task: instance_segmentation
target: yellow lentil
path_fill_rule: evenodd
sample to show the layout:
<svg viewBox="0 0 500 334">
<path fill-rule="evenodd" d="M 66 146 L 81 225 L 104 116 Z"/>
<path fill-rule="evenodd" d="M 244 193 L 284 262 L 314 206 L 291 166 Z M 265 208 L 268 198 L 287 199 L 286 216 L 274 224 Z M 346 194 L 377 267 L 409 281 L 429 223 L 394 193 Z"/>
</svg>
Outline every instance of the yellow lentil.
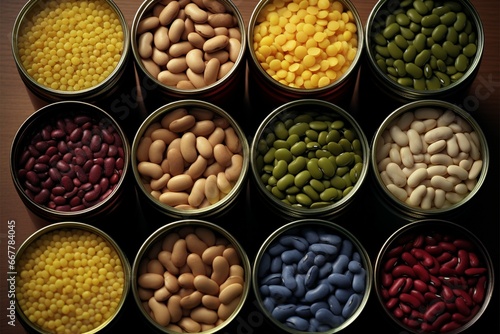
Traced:
<svg viewBox="0 0 500 334">
<path fill-rule="evenodd" d="M 66 91 L 77 91 L 93 87 L 105 80 L 117 66 L 122 55 L 124 42 L 124 34 L 118 14 L 111 7 L 108 3 L 102 0 L 73 1 L 59 0 L 51 0 L 45 3 L 45 8 L 39 12 L 34 13 L 30 16 L 26 15 L 25 20 L 19 32 L 17 45 L 20 62 L 30 76 L 41 85 L 57 90 Z"/>
<path fill-rule="evenodd" d="M 343 4 L 338 1 L 322 0 L 274 0 L 264 5 L 258 17 L 254 29 L 254 41 L 253 45 L 256 57 L 263 69 L 272 77 L 283 84 L 293 87 L 310 89 L 327 86 L 337 80 L 346 72 L 356 56 L 358 50 L 357 27 L 353 13 L 349 10 L 344 9 Z"/>
<path fill-rule="evenodd" d="M 125 276 L 121 261 L 116 251 L 101 237 L 91 232 L 78 229 L 64 229 L 49 232 L 41 236 L 30 244 L 25 250 L 18 262 L 18 275 L 16 283 L 18 305 L 29 320 L 48 332 L 67 333 L 83 333 L 99 326 L 115 313 L 122 297 L 125 284 Z M 74 260 L 77 256 L 80 260 Z"/>
</svg>

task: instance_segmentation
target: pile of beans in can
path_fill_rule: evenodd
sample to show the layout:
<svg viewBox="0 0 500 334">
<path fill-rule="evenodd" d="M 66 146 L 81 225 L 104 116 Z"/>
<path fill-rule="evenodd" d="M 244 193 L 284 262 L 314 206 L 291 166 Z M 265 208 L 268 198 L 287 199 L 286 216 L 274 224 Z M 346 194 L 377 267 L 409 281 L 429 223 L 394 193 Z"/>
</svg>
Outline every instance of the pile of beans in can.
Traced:
<svg viewBox="0 0 500 334">
<path fill-rule="evenodd" d="M 477 314 L 485 299 L 488 282 L 488 270 L 482 256 L 473 242 L 462 236 L 447 232 L 441 233 L 431 231 L 427 233 L 416 233 L 399 237 L 385 252 L 381 261 L 378 274 L 380 283 L 378 287 L 382 302 L 390 313 L 404 325 L 419 332 L 434 333 L 442 333 L 452 331 L 464 325 Z"/>
<path fill-rule="evenodd" d="M 136 35 L 140 60 L 148 72 L 160 82 L 166 85 L 188 90 L 202 88 L 212 84 L 229 73 L 237 60 L 241 49 L 241 33 L 236 16 L 227 9 L 223 3 L 216 0 L 190 1 L 177 1 L 164 1 L 156 3 L 151 10 L 144 15 L 138 24 Z"/>
<path fill-rule="evenodd" d="M 268 125 L 256 147 L 258 154 L 255 160 L 256 169 L 260 176 L 260 180 L 268 191 L 278 199 L 287 204 L 300 207 L 313 208 L 323 207 L 335 203 L 348 195 L 360 177 L 363 166 L 363 149 L 357 133 L 347 122 L 340 117 L 315 113 L 313 110 L 294 115 L 293 111 L 286 119 L 280 119 Z"/>
<path fill-rule="evenodd" d="M 37 83 L 52 89 L 64 91 L 78 91 L 96 86 L 107 78 L 116 68 L 124 51 L 124 32 L 118 15 L 105 0 L 78 1 L 51 0 L 43 2 L 44 8 L 33 14 L 19 31 L 17 47 L 21 64 Z"/>
<path fill-rule="evenodd" d="M 112 193 L 122 177 L 125 163 L 125 156 L 123 139 L 109 119 L 104 118 L 98 119 L 86 113 L 74 110 L 58 116 L 48 118 L 30 138 L 26 138 L 27 144 L 16 161 L 18 179 L 26 194 L 30 198 L 37 204 L 58 211 L 78 211 L 91 207 L 104 200 Z"/>
<path fill-rule="evenodd" d="M 374 60 L 379 68 L 398 84 L 418 90 L 434 90 L 446 87 L 462 78 L 469 68 L 477 52 L 477 31 L 473 22 L 458 1 L 417 1 L 400 1 L 398 8 L 391 8 L 388 16 L 387 9 L 383 10 L 385 15 L 376 21 L 372 29 L 372 43 L 374 50 Z"/>
<path fill-rule="evenodd" d="M 162 203 L 180 209 L 193 209 L 206 207 L 216 203 L 227 195 L 232 189 L 240 176 L 244 160 L 240 138 L 227 119 L 207 109 L 201 108 L 185 108 L 181 107 L 170 111 L 159 120 L 150 124 L 137 144 L 137 169 L 142 179 L 143 184 L 151 195 Z"/>
<path fill-rule="evenodd" d="M 224 237 L 218 235 L 208 228 L 200 226 L 194 226 L 180 228 L 167 234 L 159 240 L 152 244 L 139 265 L 137 276 L 138 295 L 147 314 L 162 327 L 175 332 L 197 332 L 211 330 L 225 321 L 237 308 L 243 295 L 245 280 L 245 271 L 240 257 L 233 245 Z"/>
<path fill-rule="evenodd" d="M 343 4 L 339 1 L 322 0 L 310 1 L 274 0 L 266 4 L 259 13 L 254 29 L 254 42 L 252 46 L 258 61 L 264 70 L 275 80 L 287 86 L 298 88 L 311 89 L 325 87 L 338 80 L 346 73 L 353 61 L 358 51 L 357 23 L 351 10 L 345 9 Z"/>
<path fill-rule="evenodd" d="M 384 130 L 375 149 L 377 168 L 383 183 L 396 198 L 410 206 L 426 210 L 446 208 L 463 200 L 476 185 L 483 166 L 480 137 L 468 122 L 452 110 L 434 107 L 422 107 L 405 112 L 392 121 Z"/>
<path fill-rule="evenodd" d="M 124 291 L 125 282 L 126 278 L 124 268 L 116 249 L 100 236 L 92 232 L 79 229 L 67 228 L 51 231 L 42 235 L 27 247 L 18 260 L 17 266 L 16 295 L 18 305 L 28 320 L 35 326 L 41 328 L 44 332 L 63 333 L 82 333 L 89 332 L 98 327 L 118 312 Z"/>
<path fill-rule="evenodd" d="M 359 307 L 364 297 L 368 273 L 363 263 L 363 259 L 351 240 L 322 227 L 317 228 L 305 227 L 290 230 L 277 237 L 265 250 L 256 269 L 260 296 L 264 307 L 274 319 L 293 329 L 305 332 L 323 332 L 342 325 Z"/>
</svg>

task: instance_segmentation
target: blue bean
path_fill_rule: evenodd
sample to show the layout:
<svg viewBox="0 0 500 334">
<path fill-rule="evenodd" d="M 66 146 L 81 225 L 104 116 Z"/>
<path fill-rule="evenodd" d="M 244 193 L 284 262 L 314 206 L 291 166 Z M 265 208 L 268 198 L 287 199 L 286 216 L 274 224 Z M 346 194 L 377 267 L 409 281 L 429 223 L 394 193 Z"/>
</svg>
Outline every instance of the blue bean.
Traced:
<svg viewBox="0 0 500 334">
<path fill-rule="evenodd" d="M 288 248 L 279 243 L 275 243 L 269 247 L 267 252 L 272 256 L 276 256 L 281 254 L 282 253 Z"/>
<path fill-rule="evenodd" d="M 281 237 L 279 241 L 282 245 L 286 246 L 293 247 L 301 251 L 305 251 L 309 245 L 309 244 L 306 239 L 298 236 L 297 236 L 286 235 Z"/>
<path fill-rule="evenodd" d="M 269 286 L 270 285 L 261 285 L 259 289 L 260 293 L 265 297 L 269 296 L 270 295 Z"/>
<path fill-rule="evenodd" d="M 322 331 L 319 328 L 321 324 L 314 318 L 310 318 L 309 321 L 309 326 L 307 330 L 308 333 L 318 332 Z"/>
<path fill-rule="evenodd" d="M 352 256 L 352 260 L 359 261 L 357 262 L 362 262 L 361 256 L 358 252 L 354 252 Z"/>
<path fill-rule="evenodd" d="M 301 298 L 305 296 L 306 290 L 304 282 L 305 278 L 305 275 L 303 274 L 299 274 L 295 276 L 296 284 L 296 289 L 294 292 L 294 296 L 298 298 Z"/>
<path fill-rule="evenodd" d="M 306 292 L 305 299 L 308 302 L 314 302 L 326 297 L 326 295 L 330 293 L 330 289 L 327 284 L 322 284 Z"/>
<path fill-rule="evenodd" d="M 316 243 L 320 240 L 319 237 L 318 233 L 314 230 L 310 229 L 305 229 L 302 234 L 309 243 L 310 244 Z"/>
<path fill-rule="evenodd" d="M 362 299 L 360 295 L 358 294 L 352 294 L 344 306 L 342 312 L 342 316 L 345 318 L 349 318 L 356 310 L 360 304 Z"/>
<path fill-rule="evenodd" d="M 319 239 L 320 237 L 320 241 L 333 245 L 338 246 L 342 243 L 342 239 L 340 236 L 332 234 L 328 234 L 324 233 L 325 234 L 320 234 Z"/>
<path fill-rule="evenodd" d="M 295 311 L 296 315 L 297 315 L 303 318 L 309 318 L 312 316 L 311 307 L 308 305 L 300 305 L 296 307 Z"/>
<path fill-rule="evenodd" d="M 353 290 L 358 293 L 363 293 L 365 289 L 366 270 L 362 268 L 361 272 L 358 273 L 354 275 L 352 285 Z"/>
<path fill-rule="evenodd" d="M 306 288 L 311 289 L 316 283 L 318 276 L 319 272 L 319 268 L 315 265 L 313 265 L 308 271 L 306 274 L 304 282 Z"/>
<path fill-rule="evenodd" d="M 275 299 L 275 301 L 279 302 L 283 302 L 288 300 L 292 295 L 292 294 L 291 290 L 290 290 L 284 286 L 278 285 L 272 285 L 268 286 L 270 296 Z"/>
<path fill-rule="evenodd" d="M 327 257 L 326 256 L 322 254 L 319 254 L 314 257 L 314 264 L 320 267 L 327 262 Z"/>
<path fill-rule="evenodd" d="M 319 277 L 321 278 L 325 278 L 331 273 L 333 269 L 332 267 L 332 263 L 328 262 L 321 266 L 319 272 Z"/>
<path fill-rule="evenodd" d="M 352 242 L 350 240 L 346 239 L 344 240 L 343 240 L 341 249 L 340 254 L 346 255 L 347 257 L 351 258 L 352 256 L 354 247 Z"/>
<path fill-rule="evenodd" d="M 331 329 L 332 328 L 340 326 L 345 320 L 342 316 L 340 316 L 333 314 L 329 309 L 323 308 L 325 309 L 321 309 L 316 312 L 315 317 L 320 323 L 329 325 Z"/>
<path fill-rule="evenodd" d="M 283 267 L 282 276 L 283 284 L 289 289 L 293 291 L 294 290 L 296 289 L 297 285 L 294 274 L 295 274 L 295 269 L 294 265 L 286 265 Z"/>
<path fill-rule="evenodd" d="M 298 263 L 298 268 L 297 268 L 299 273 L 306 273 L 309 269 L 314 263 L 315 258 L 315 254 L 314 253 L 310 251 L 311 252 L 307 252 Z"/>
<path fill-rule="evenodd" d="M 347 268 L 348 264 L 350 260 L 346 255 L 340 254 L 336 259 L 333 264 L 332 267 L 333 272 L 336 273 L 344 273 Z"/>
<path fill-rule="evenodd" d="M 340 288 L 347 288 L 351 287 L 352 281 L 348 276 L 343 274 L 337 273 L 333 273 L 328 276 L 328 282 L 334 286 Z"/>
<path fill-rule="evenodd" d="M 271 262 L 270 266 L 270 270 L 272 273 L 281 272 L 283 264 L 283 262 L 281 258 L 279 257 L 274 257 Z"/>
<path fill-rule="evenodd" d="M 307 330 L 309 326 L 309 322 L 306 320 L 298 316 L 290 316 L 285 322 L 287 326 L 296 330 L 303 331 Z"/>
<path fill-rule="evenodd" d="M 281 258 L 283 261 L 283 263 L 288 264 L 297 263 L 303 257 L 303 253 L 296 249 L 290 249 L 292 250 L 287 250 L 282 253 L 281 254 Z"/>
<path fill-rule="evenodd" d="M 258 277 L 263 277 L 266 273 L 270 265 L 271 261 L 271 257 L 268 253 L 264 253 L 259 264 Z"/>
<path fill-rule="evenodd" d="M 309 247 L 309 251 L 310 250 L 317 254 L 329 255 L 333 255 L 337 254 L 338 248 L 335 246 L 330 244 L 316 243 L 315 244 L 311 244 Z"/>
<path fill-rule="evenodd" d="M 362 264 L 359 262 L 355 260 L 351 260 L 348 265 L 348 270 L 355 274 L 360 273 L 363 268 Z"/>
<path fill-rule="evenodd" d="M 326 301 L 319 301 L 314 303 L 313 303 L 310 308 L 312 315 L 315 315 L 318 310 L 322 309 L 326 309 L 330 307 Z"/>
<path fill-rule="evenodd" d="M 274 318 L 281 322 L 285 321 L 286 319 L 295 314 L 295 309 L 296 311 L 297 306 L 293 304 L 281 304 L 283 305 L 278 305 L 273 309 L 271 313 Z"/>
<path fill-rule="evenodd" d="M 351 288 L 345 289 L 343 289 L 339 288 L 335 290 L 335 296 L 339 301 L 342 304 L 346 303 L 347 301 L 354 292 Z"/>
<path fill-rule="evenodd" d="M 271 313 L 272 311 L 275 307 L 275 302 L 272 298 L 268 297 L 266 297 L 263 301 L 263 305 L 266 310 Z"/>
<path fill-rule="evenodd" d="M 260 283 L 263 285 L 277 285 L 282 281 L 281 274 L 282 273 L 273 273 L 266 276 L 262 279 Z"/>
<path fill-rule="evenodd" d="M 328 302 L 330 311 L 334 314 L 337 315 L 341 315 L 342 310 L 342 306 L 338 300 L 335 296 L 336 295 L 330 295 L 328 298 Z"/>
</svg>

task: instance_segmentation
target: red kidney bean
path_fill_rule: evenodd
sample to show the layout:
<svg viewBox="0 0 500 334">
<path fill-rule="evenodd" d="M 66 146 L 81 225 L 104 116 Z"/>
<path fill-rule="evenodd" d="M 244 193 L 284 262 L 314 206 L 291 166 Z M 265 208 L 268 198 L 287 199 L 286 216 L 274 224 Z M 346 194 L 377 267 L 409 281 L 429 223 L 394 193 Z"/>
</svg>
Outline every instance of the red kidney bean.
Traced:
<svg viewBox="0 0 500 334">
<path fill-rule="evenodd" d="M 79 210 L 92 205 L 105 198 L 111 193 L 121 178 L 124 166 L 124 155 L 123 142 L 115 128 L 107 121 L 99 122 L 86 115 L 78 115 L 55 120 L 50 124 L 42 125 L 38 133 L 34 133 L 31 138 L 26 138 L 28 141 L 24 149 L 19 153 L 17 176 L 25 188 L 25 193 L 37 203 L 56 210 L 69 211 Z"/>
<path fill-rule="evenodd" d="M 395 245 L 387 250 L 381 265 L 382 270 L 378 274 L 381 280 L 381 297 L 387 309 L 406 326 L 425 332 L 447 332 L 472 319 L 479 310 L 484 300 L 488 282 L 488 272 L 476 250 L 475 246 L 471 241 L 464 238 L 456 238 L 452 235 L 421 234 L 416 236 L 407 236 L 398 241 Z"/>
</svg>

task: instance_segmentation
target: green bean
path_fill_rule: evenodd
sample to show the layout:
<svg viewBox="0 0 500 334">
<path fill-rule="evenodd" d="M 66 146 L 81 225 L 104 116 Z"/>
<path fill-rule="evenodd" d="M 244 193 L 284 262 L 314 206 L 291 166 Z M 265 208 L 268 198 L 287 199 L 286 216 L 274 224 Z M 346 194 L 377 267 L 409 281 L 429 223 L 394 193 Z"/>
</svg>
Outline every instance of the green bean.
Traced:
<svg viewBox="0 0 500 334">
<path fill-rule="evenodd" d="M 402 36 L 407 40 L 413 40 L 415 36 L 415 33 L 409 28 L 405 27 L 401 26 L 403 27 L 400 27 L 400 31 Z"/>
<path fill-rule="evenodd" d="M 415 59 L 414 64 L 419 67 L 423 67 L 429 60 L 431 56 L 431 52 L 427 49 L 423 50 L 419 53 L 416 55 Z"/>
<path fill-rule="evenodd" d="M 306 158 L 302 156 L 298 156 L 293 161 L 288 164 L 288 172 L 294 175 L 298 174 L 300 172 L 305 168 L 307 164 L 307 160 Z"/>
<path fill-rule="evenodd" d="M 312 204 L 312 201 L 310 197 L 303 193 L 300 193 L 296 195 L 296 197 L 297 203 L 302 205 L 308 207 Z"/>
<path fill-rule="evenodd" d="M 417 51 L 414 45 L 409 45 L 409 47 L 404 51 L 403 56 L 403 60 L 406 62 L 413 62 L 417 54 Z"/>
<path fill-rule="evenodd" d="M 280 179 L 287 173 L 288 169 L 288 163 L 284 160 L 279 160 L 276 164 L 273 169 L 272 174 L 275 178 L 279 180 Z"/>
<path fill-rule="evenodd" d="M 399 48 L 403 50 L 407 48 L 409 45 L 408 41 L 400 34 L 399 34 L 395 36 L 394 40 L 396 44 Z"/>
<path fill-rule="evenodd" d="M 468 45 L 463 48 L 463 54 L 467 57 L 471 58 L 472 57 L 476 54 L 477 50 L 477 45 L 474 43 L 469 43 Z"/>
<path fill-rule="evenodd" d="M 460 12 L 456 14 L 456 19 L 453 25 L 454 29 L 458 31 L 463 31 L 466 26 L 467 22 L 467 18 L 465 14 L 466 13 Z"/>
<path fill-rule="evenodd" d="M 339 192 L 336 188 L 332 187 L 333 188 L 328 188 L 324 190 L 324 191 L 320 193 L 320 199 L 323 201 L 332 201 L 338 198 L 339 194 Z"/>
<path fill-rule="evenodd" d="M 284 191 L 293 185 L 295 177 L 291 174 L 286 174 L 278 180 L 276 186 L 280 191 Z"/>
<path fill-rule="evenodd" d="M 276 122 L 276 123 L 274 127 L 274 133 L 278 139 L 286 139 L 288 136 L 288 132 L 283 122 Z"/>
<path fill-rule="evenodd" d="M 417 12 L 421 15 L 424 15 L 428 13 L 428 9 L 424 2 L 420 0 L 416 0 L 413 2 L 413 6 Z"/>
<path fill-rule="evenodd" d="M 384 38 L 389 39 L 393 38 L 394 36 L 400 32 L 400 25 L 395 22 L 388 25 L 387 26 L 383 31 L 382 33 L 384 37 Z"/>
<path fill-rule="evenodd" d="M 436 76 L 440 81 L 442 86 L 448 86 L 451 82 L 451 80 L 449 76 L 444 73 L 439 71 L 435 71 L 434 73 Z"/>
<path fill-rule="evenodd" d="M 423 72 L 422 69 L 413 63 L 407 63 L 405 69 L 406 67 L 406 72 L 413 78 L 417 79 L 422 77 L 423 76 Z"/>
<path fill-rule="evenodd" d="M 309 128 L 309 124 L 304 122 L 300 122 L 302 123 L 297 123 L 291 126 L 288 131 L 289 134 L 298 134 L 296 135 L 301 136 L 305 135 L 305 133 Z"/>
<path fill-rule="evenodd" d="M 450 12 L 452 11 L 445 13 L 444 14 L 440 16 L 440 19 L 441 23 L 447 26 L 451 26 L 455 22 L 457 18 L 457 14 L 454 12 Z"/>
<path fill-rule="evenodd" d="M 319 180 L 315 179 L 311 179 L 309 183 L 314 189 L 316 191 L 320 193 L 325 190 L 325 185 Z"/>
<path fill-rule="evenodd" d="M 434 41 L 436 42 L 440 42 L 445 39 L 447 32 L 448 34 L 448 29 L 447 25 L 443 24 L 440 24 L 433 30 L 431 35 Z"/>
<path fill-rule="evenodd" d="M 412 8 L 406 12 L 406 14 L 411 21 L 415 23 L 420 24 L 421 20 L 422 20 L 422 16 L 416 9 Z"/>
<path fill-rule="evenodd" d="M 460 54 L 456 59 L 454 64 L 457 70 L 457 71 L 462 72 L 466 70 L 469 64 L 469 60 L 464 54 Z"/>
<path fill-rule="evenodd" d="M 445 60 L 447 57 L 447 53 L 440 44 L 434 44 L 433 46 L 432 44 L 431 51 L 432 55 L 433 55 L 438 59 L 440 59 Z"/>
<path fill-rule="evenodd" d="M 307 185 L 302 188 L 303 192 L 313 201 L 319 201 L 320 199 L 320 197 L 317 191 L 310 185 Z"/>
<path fill-rule="evenodd" d="M 277 186 L 275 186 L 270 189 L 272 189 L 271 192 L 273 195 L 279 199 L 285 199 L 286 195 L 280 190 L 279 190 Z"/>
<path fill-rule="evenodd" d="M 290 146 L 287 142 L 287 141 L 280 139 L 278 139 L 273 143 L 273 147 L 277 149 L 284 148 L 289 148 Z"/>
</svg>

